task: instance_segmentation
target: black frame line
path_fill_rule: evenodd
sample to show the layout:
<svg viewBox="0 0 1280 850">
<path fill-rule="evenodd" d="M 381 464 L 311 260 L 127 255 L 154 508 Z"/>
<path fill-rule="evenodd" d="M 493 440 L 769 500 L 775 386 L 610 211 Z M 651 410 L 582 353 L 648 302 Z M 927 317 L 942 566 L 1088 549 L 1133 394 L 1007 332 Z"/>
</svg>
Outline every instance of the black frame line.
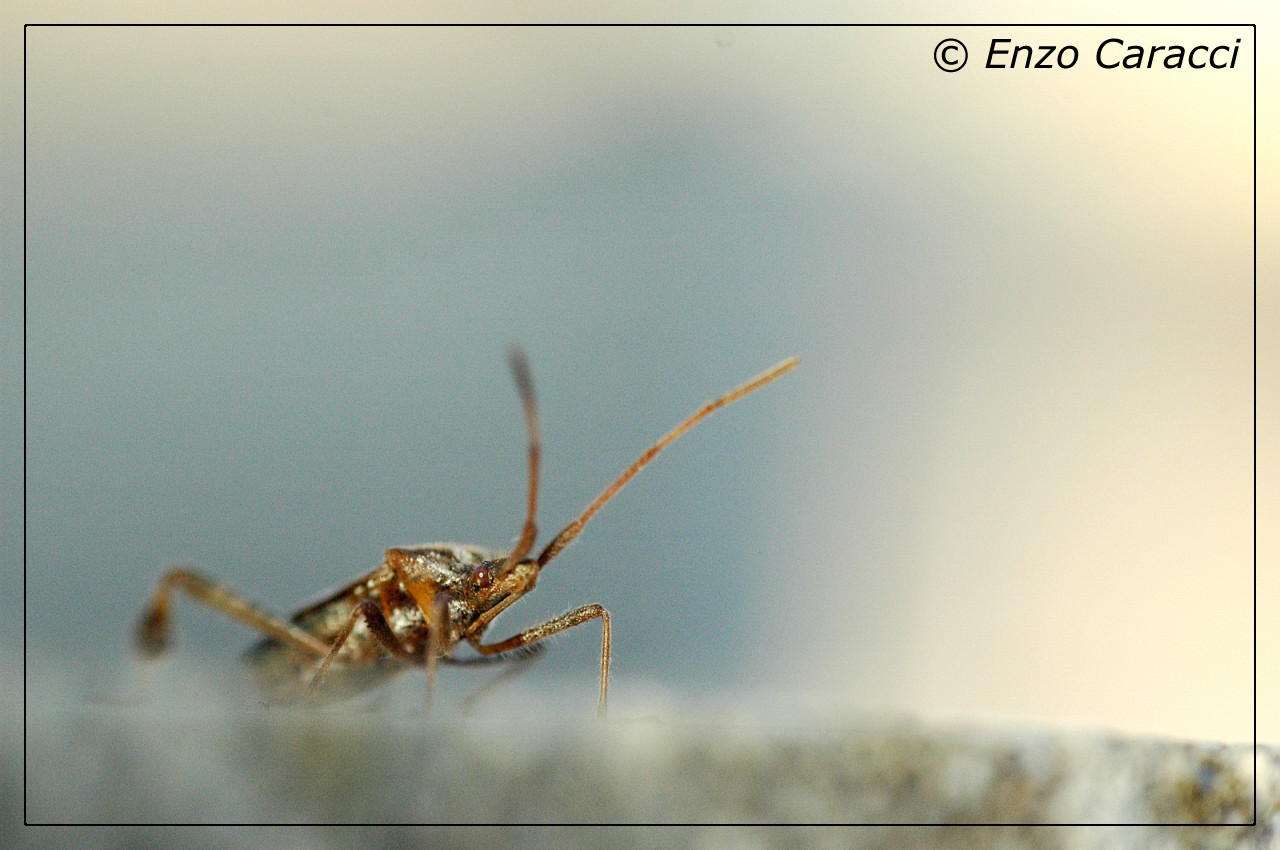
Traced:
<svg viewBox="0 0 1280 850">
<path fill-rule="evenodd" d="M 1245 824 L 1146 823 L 1138 822 L 1037 823 L 1033 822 L 961 823 L 919 823 L 911 822 L 824 824 L 778 824 L 789 826 L 813 825 L 930 827 L 1037 826 L 1231 827 L 1258 826 L 1258 607 L 1257 556 L 1258 552 L 1257 463 L 1258 434 L 1257 415 L 1258 290 L 1257 285 L 1257 160 L 1258 156 L 1257 121 L 1258 69 L 1256 23 L 1124 23 L 1102 24 L 1062 22 L 1053 24 L 995 23 L 840 24 L 857 29 L 892 28 L 896 29 L 1047 28 L 1109 28 L 1120 29 L 1146 27 L 1185 28 L 1248 28 L 1252 31 L 1253 139 L 1253 274 L 1252 371 L 1253 528 L 1253 821 Z M 155 24 L 125 23 L 23 23 L 23 157 L 22 178 L 23 227 L 22 250 L 23 279 L 22 292 L 22 479 L 23 705 L 23 814 L 25 826 L 290 826 L 298 822 L 210 823 L 87 822 L 81 823 L 31 823 L 27 811 L 27 716 L 30 710 L 27 682 L 27 542 L 28 522 L 27 497 L 27 384 L 28 368 L 27 205 L 28 102 L 27 79 L 28 50 L 27 35 L 30 28 L 293 28 L 449 28 L 465 24 L 293 23 L 171 23 Z M 547 825 L 543 823 L 509 824 L 478 822 L 473 824 L 443 823 L 439 824 L 413 823 L 394 824 L 357 822 L 331 825 L 423 826 Z M 727 24 L 742 27 L 775 27 L 781 24 Z M 725 825 L 768 826 L 764 824 L 697 824 L 701 826 Z M 686 825 L 657 823 L 651 826 Z"/>
</svg>

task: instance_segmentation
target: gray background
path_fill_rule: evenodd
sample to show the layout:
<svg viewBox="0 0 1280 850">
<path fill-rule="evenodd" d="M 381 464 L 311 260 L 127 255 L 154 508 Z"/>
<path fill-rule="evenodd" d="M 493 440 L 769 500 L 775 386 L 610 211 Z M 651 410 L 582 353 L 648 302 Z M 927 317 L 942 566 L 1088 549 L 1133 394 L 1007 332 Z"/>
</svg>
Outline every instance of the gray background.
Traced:
<svg viewBox="0 0 1280 850">
<path fill-rule="evenodd" d="M 496 637 L 588 601 L 614 613 L 616 701 L 658 689 L 690 702 L 730 694 L 958 714 L 991 713 L 1237 740 L 1251 737 L 1251 33 L 1250 29 L 680 29 L 662 30 L 37 28 L 27 31 L 26 314 L 27 468 L 26 659 L 38 678 L 70 680 L 75 700 L 111 695 L 131 673 L 128 629 L 164 564 L 192 561 L 281 613 L 375 566 L 386 546 L 446 539 L 504 548 L 517 534 L 523 494 L 523 429 L 501 352 L 512 341 L 529 350 L 543 410 L 543 540 L 564 525 L 644 447 L 702 402 L 791 353 L 804 360 L 795 372 L 693 431 L 619 496 L 495 629 Z M 1235 72 L 1102 72 L 1092 67 L 1092 45 L 1113 34 L 1133 43 L 1229 43 L 1243 39 Z M 1039 74 L 982 70 L 980 51 L 993 36 L 1035 42 L 1045 35 L 1082 47 L 1076 70 Z M 591 713 L 599 632 L 593 625 L 562 637 L 534 676 L 562 682 Z M 230 667 L 251 635 L 223 618 L 183 605 L 177 620 L 182 654 Z M 932 46 L 947 36 L 970 44 L 970 67 L 954 75 L 933 67 Z M 1274 312 L 1275 288 L 1261 288 L 1260 310 Z"/>
</svg>

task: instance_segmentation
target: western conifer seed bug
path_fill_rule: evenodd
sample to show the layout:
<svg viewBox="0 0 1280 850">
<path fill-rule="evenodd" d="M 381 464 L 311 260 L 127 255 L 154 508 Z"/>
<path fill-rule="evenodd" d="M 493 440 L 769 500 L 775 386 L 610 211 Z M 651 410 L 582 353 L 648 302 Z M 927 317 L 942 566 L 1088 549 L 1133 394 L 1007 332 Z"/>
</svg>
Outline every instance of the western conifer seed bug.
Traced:
<svg viewBox="0 0 1280 850">
<path fill-rule="evenodd" d="M 387 549 L 380 567 L 283 620 L 271 614 L 221 584 L 186 566 L 173 566 L 162 577 L 136 625 L 135 639 L 142 655 L 154 659 L 170 645 L 172 592 L 178 591 L 258 631 L 265 636 L 246 656 L 270 701 L 345 697 L 369 688 L 410 667 L 425 667 L 428 705 L 439 663 L 464 664 L 511 659 L 541 649 L 544 638 L 597 618 L 602 622 L 602 638 L 598 710 L 604 715 L 608 691 L 611 635 L 609 613 L 599 604 L 584 605 L 498 642 L 484 643 L 483 636 L 495 618 L 535 586 L 540 570 L 578 536 L 587 522 L 660 451 L 713 412 L 753 392 L 794 367 L 799 360 L 790 357 L 697 410 L 648 449 L 534 557 L 529 557 L 537 534 L 536 519 L 541 447 L 538 415 L 532 377 L 523 351 L 513 347 L 507 354 L 522 405 L 528 440 L 528 483 L 525 521 L 514 549 L 505 556 L 471 545 L 433 544 Z M 479 654 L 456 659 L 451 652 L 464 640 Z"/>
</svg>

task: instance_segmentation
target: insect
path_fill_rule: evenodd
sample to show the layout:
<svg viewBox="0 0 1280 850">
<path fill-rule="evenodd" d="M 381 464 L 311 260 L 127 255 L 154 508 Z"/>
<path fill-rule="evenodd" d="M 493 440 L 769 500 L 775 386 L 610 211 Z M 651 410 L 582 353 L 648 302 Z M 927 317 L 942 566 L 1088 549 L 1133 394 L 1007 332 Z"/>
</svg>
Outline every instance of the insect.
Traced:
<svg viewBox="0 0 1280 850">
<path fill-rule="evenodd" d="M 187 565 L 175 565 L 162 575 L 137 624 L 134 638 L 144 658 L 160 656 L 170 645 L 172 598 L 175 590 L 265 635 L 246 656 L 270 701 L 337 699 L 359 693 L 406 669 L 425 668 L 429 704 L 439 664 L 470 664 L 514 659 L 541 649 L 544 638 L 599 618 L 602 630 L 598 711 L 603 717 L 607 704 L 611 642 L 610 613 L 599 604 L 584 605 L 502 640 L 486 644 L 483 637 L 494 619 L 535 586 L 540 571 L 580 534 L 587 522 L 664 448 L 718 409 L 748 395 L 793 368 L 799 360 L 790 357 L 702 407 L 651 446 L 534 557 L 530 557 L 537 535 L 536 520 L 541 448 L 539 420 L 533 383 L 526 357 L 519 348 L 511 348 L 508 359 L 522 406 L 528 441 L 528 487 L 525 519 L 516 546 L 504 556 L 472 545 L 434 544 L 388 548 L 379 567 L 283 620 Z M 476 652 L 458 657 L 452 651 L 465 640 Z"/>
</svg>

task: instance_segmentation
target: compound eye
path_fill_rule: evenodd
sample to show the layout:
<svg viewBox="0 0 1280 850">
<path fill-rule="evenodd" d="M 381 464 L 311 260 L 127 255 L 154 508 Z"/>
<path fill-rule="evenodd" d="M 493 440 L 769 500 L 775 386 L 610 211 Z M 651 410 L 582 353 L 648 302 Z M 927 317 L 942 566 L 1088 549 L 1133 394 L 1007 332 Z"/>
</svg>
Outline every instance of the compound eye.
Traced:
<svg viewBox="0 0 1280 850">
<path fill-rule="evenodd" d="M 471 575 L 474 585 L 478 588 L 486 588 L 490 586 L 492 582 L 492 573 L 489 565 L 481 565 L 473 570 Z"/>
</svg>

